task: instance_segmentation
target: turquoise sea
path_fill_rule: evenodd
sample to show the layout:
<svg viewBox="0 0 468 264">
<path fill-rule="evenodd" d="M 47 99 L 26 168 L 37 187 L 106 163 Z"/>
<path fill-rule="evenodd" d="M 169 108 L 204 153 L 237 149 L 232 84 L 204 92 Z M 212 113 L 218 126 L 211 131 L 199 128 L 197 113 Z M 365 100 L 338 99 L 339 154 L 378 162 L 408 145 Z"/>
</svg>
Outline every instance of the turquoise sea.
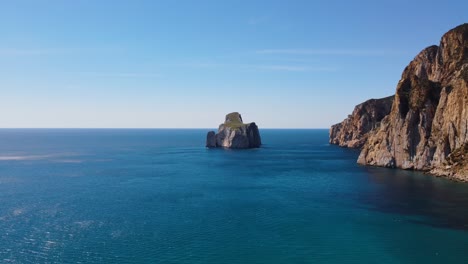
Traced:
<svg viewBox="0 0 468 264">
<path fill-rule="evenodd" d="M 0 263 L 318 263 L 468 263 L 468 185 L 409 171 L 357 166 L 358 151 L 328 145 L 328 130 L 260 130 L 264 146 L 258 149 L 240 151 L 203 148 L 207 130 L 97 129 L 1 129 L 0 134 Z"/>
</svg>

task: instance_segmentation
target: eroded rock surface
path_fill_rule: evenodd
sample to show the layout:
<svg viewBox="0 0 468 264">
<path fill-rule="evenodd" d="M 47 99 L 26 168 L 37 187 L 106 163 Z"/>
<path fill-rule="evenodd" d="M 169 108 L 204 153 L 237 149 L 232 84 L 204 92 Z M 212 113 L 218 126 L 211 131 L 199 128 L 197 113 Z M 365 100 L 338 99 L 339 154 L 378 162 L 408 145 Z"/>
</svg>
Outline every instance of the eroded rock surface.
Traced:
<svg viewBox="0 0 468 264">
<path fill-rule="evenodd" d="M 390 113 L 391 107 L 393 102 L 394 96 L 391 96 L 379 99 L 371 99 L 356 106 L 350 116 L 340 123 L 333 125 L 330 129 L 330 143 L 338 145 L 342 147 L 357 148 L 361 148 L 366 142 L 369 132 L 380 125 L 381 120 Z"/>
<path fill-rule="evenodd" d="M 462 180 L 468 180 L 468 164 L 467 160 L 468 140 L 468 24 L 464 24 L 447 32 L 442 38 L 439 46 L 431 46 L 425 49 L 406 67 L 398 84 L 390 114 L 383 119 L 378 127 L 370 132 L 358 160 L 360 164 L 429 171 L 435 174 Z"/>
<path fill-rule="evenodd" d="M 219 126 L 218 133 L 216 133 L 213 131 L 208 132 L 207 136 L 206 147 L 210 148 L 219 147 L 229 148 L 236 149 L 257 148 L 261 146 L 261 140 L 259 131 L 257 126 L 254 122 L 250 123 L 244 123 L 240 114 L 236 112 L 226 115 L 225 122 Z"/>
</svg>

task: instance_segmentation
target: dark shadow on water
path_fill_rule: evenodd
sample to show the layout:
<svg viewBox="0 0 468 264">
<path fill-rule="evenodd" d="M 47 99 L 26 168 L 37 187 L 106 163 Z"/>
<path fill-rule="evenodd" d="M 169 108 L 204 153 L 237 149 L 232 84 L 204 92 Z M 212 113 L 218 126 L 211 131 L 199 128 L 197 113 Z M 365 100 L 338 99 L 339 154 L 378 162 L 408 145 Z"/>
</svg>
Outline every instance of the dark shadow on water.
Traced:
<svg viewBox="0 0 468 264">
<path fill-rule="evenodd" d="M 416 216 L 417 220 L 410 221 L 436 227 L 449 228 L 463 230 L 468 230 L 468 183 L 455 182 L 450 180 L 429 175 L 419 172 L 371 167 L 364 167 L 371 185 L 374 186 L 367 192 L 363 193 L 358 196 L 359 201 L 377 211 L 388 213 Z"/>
</svg>

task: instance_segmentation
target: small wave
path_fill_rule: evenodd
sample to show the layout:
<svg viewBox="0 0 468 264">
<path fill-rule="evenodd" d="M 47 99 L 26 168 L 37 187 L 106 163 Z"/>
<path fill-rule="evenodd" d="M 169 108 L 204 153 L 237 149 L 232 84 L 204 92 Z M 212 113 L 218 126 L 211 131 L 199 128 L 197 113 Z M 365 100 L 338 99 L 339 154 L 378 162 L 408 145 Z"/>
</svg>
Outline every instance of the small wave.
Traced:
<svg viewBox="0 0 468 264">
<path fill-rule="evenodd" d="M 43 246 L 42 249 L 46 251 L 50 250 L 51 249 L 57 245 L 57 242 L 49 240 L 45 241 Z"/>
<path fill-rule="evenodd" d="M 83 160 L 75 159 L 61 159 L 57 160 L 54 160 L 54 162 L 63 163 L 81 163 L 85 162 Z"/>
<path fill-rule="evenodd" d="M 116 239 L 122 236 L 122 231 L 120 230 L 115 230 L 111 232 L 111 237 L 112 239 Z"/>
<path fill-rule="evenodd" d="M 23 156 L 0 156 L 0 161 L 16 161 L 29 160 L 33 160 L 46 159 L 52 157 L 52 155 L 25 155 Z"/>
<path fill-rule="evenodd" d="M 0 155 L 0 161 L 22 161 L 39 160 L 56 159 L 56 161 L 63 162 L 81 162 L 81 160 L 73 159 L 61 159 L 63 158 L 76 156 L 79 154 L 73 153 L 54 153 L 56 154 L 51 154 L 31 155 L 27 154 L 23 155 L 19 154 L 9 155 Z"/>
<path fill-rule="evenodd" d="M 18 208 L 14 209 L 12 213 L 14 217 L 15 216 L 18 216 L 24 213 L 25 211 L 25 209 L 23 208 Z"/>
<path fill-rule="evenodd" d="M 75 221 L 74 224 L 78 226 L 81 229 L 86 229 L 90 227 L 94 224 L 94 221 L 92 220 L 86 220 L 82 221 Z"/>
<path fill-rule="evenodd" d="M 4 176 L 0 176 L 0 185 L 5 184 L 16 183 L 21 182 L 21 180 L 17 178 L 13 177 Z"/>
</svg>

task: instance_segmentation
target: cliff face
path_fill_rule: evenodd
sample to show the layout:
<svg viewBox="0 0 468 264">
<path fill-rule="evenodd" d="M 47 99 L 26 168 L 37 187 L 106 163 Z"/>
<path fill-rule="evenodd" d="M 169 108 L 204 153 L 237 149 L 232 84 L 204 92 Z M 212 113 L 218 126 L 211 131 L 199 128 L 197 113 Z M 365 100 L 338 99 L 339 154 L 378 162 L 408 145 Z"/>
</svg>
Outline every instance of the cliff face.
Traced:
<svg viewBox="0 0 468 264">
<path fill-rule="evenodd" d="M 430 171 L 435 174 L 456 178 L 462 180 L 468 180 L 468 158 L 467 154 L 468 144 L 468 24 L 464 24 L 447 32 L 442 38 L 439 46 L 432 46 L 425 49 L 406 67 L 397 86 L 395 98 L 389 115 L 381 121 L 381 125 L 370 133 L 357 162 L 361 164 Z"/>
<path fill-rule="evenodd" d="M 253 148 L 257 148 L 261 146 L 261 140 L 258 128 L 254 122 L 245 124 L 243 123 L 241 115 L 236 112 L 226 115 L 225 122 L 219 126 L 218 133 L 216 133 L 213 131 L 208 132 L 207 136 L 206 147 L 210 148 L 219 147 L 238 149 Z"/>
<path fill-rule="evenodd" d="M 333 125 L 330 130 L 330 138 L 329 142 L 343 147 L 356 148 L 360 148 L 364 145 L 371 130 L 379 126 L 382 119 L 390 113 L 391 107 L 395 96 L 391 96 L 380 99 L 371 99 L 356 106 L 350 116 L 340 123 Z"/>
</svg>

